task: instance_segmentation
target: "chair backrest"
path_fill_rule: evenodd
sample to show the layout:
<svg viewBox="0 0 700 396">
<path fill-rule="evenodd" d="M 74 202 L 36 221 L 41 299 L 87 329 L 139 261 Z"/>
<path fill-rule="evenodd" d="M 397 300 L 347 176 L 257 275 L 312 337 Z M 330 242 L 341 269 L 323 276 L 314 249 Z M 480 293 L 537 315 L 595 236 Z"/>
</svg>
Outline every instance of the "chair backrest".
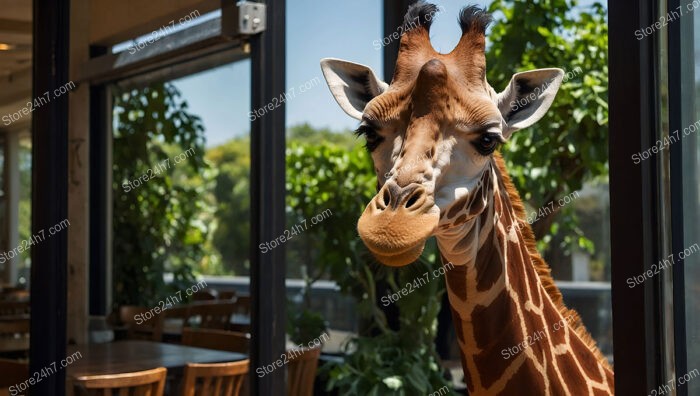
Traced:
<svg viewBox="0 0 700 396">
<path fill-rule="evenodd" d="M 0 300 L 7 301 L 28 302 L 30 298 L 30 294 L 29 291 L 22 289 L 14 289 L 10 290 L 4 290 L 0 294 Z"/>
<path fill-rule="evenodd" d="M 250 335 L 243 333 L 212 329 L 204 329 L 184 328 L 182 334 L 182 344 L 184 345 L 202 348 L 228 351 L 248 354 L 250 347 Z"/>
<path fill-rule="evenodd" d="M 0 359 L 0 389 L 7 388 L 9 392 L 9 387 L 19 384 L 29 379 L 29 368 L 28 363 L 15 360 L 5 359 Z"/>
<path fill-rule="evenodd" d="M 204 289 L 198 291 L 192 295 L 192 300 L 195 301 L 206 301 L 217 300 L 218 298 L 218 292 L 214 289 Z"/>
<path fill-rule="evenodd" d="M 234 290 L 224 290 L 218 292 L 218 299 L 221 300 L 234 300 L 236 296 L 236 291 Z"/>
<path fill-rule="evenodd" d="M 30 330 L 30 319 L 17 319 L 19 320 L 5 321 L 0 321 L 0 338 L 5 337 L 9 337 L 16 338 L 17 335 L 23 336 L 27 335 L 28 337 Z"/>
<path fill-rule="evenodd" d="M 238 396 L 249 369 L 249 359 L 237 362 L 212 364 L 187 364 L 184 371 L 182 396 Z"/>
<path fill-rule="evenodd" d="M 287 396 L 312 396 L 318 363 L 321 351 L 321 346 L 310 349 L 295 349 L 286 351 L 286 355 L 289 360 L 288 370 L 287 391 Z"/>
<path fill-rule="evenodd" d="M 164 320 L 164 314 L 155 314 L 155 312 L 145 307 L 135 306 L 121 306 L 119 309 L 119 321 L 127 327 L 127 335 L 128 339 L 145 340 L 160 342 L 162 339 Z"/>
<path fill-rule="evenodd" d="M 162 367 L 154 369 L 140 372 L 91 376 L 81 376 L 73 379 L 73 383 L 75 395 L 102 396 L 110 396 L 117 391 L 119 396 L 131 394 L 141 396 L 163 396 L 167 371 L 167 369 Z"/>
<path fill-rule="evenodd" d="M 0 301 L 0 316 L 13 316 L 29 314 L 30 312 L 30 305 L 29 301 Z"/>
<path fill-rule="evenodd" d="M 237 296 L 234 303 L 235 304 L 234 313 L 246 315 L 250 315 L 251 309 L 251 300 L 250 296 Z"/>
<path fill-rule="evenodd" d="M 235 302 L 218 301 L 190 303 L 190 309 L 189 311 L 190 317 L 194 317 L 199 316 L 201 319 L 199 326 L 201 328 L 227 330 L 230 327 L 231 317 L 233 315 L 235 308 Z"/>
</svg>

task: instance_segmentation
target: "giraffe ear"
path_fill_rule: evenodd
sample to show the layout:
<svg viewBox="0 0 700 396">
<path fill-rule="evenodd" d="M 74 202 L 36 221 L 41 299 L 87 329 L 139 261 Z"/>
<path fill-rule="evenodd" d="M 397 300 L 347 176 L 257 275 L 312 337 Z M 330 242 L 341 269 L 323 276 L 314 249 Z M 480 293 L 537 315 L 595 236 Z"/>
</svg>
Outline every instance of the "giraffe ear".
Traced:
<svg viewBox="0 0 700 396">
<path fill-rule="evenodd" d="M 563 70 L 555 68 L 547 68 L 518 73 L 513 76 L 507 88 L 497 96 L 499 110 L 507 125 L 504 131 L 504 137 L 508 138 L 514 131 L 531 126 L 543 117 L 551 105 L 562 82 L 564 74 Z"/>
<path fill-rule="evenodd" d="M 321 60 L 321 68 L 331 92 L 339 105 L 347 114 L 356 119 L 361 120 L 364 109 L 367 103 L 375 97 L 382 93 L 387 89 L 389 85 L 377 78 L 373 71 L 367 66 L 332 58 L 326 58 Z"/>
</svg>

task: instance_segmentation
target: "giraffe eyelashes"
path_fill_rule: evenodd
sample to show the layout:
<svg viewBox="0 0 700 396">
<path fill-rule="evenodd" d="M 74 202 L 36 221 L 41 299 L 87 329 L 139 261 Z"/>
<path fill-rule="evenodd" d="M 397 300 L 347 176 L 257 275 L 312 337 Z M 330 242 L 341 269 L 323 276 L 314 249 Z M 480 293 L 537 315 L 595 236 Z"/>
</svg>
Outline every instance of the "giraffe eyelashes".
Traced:
<svg viewBox="0 0 700 396">
<path fill-rule="evenodd" d="M 471 142 L 477 150 L 481 155 L 486 156 L 492 154 L 498 147 L 501 142 L 499 134 L 495 133 L 487 133 L 489 132 L 483 134 L 475 140 Z"/>
<path fill-rule="evenodd" d="M 367 125 L 360 125 L 358 129 L 355 131 L 356 135 L 360 136 L 364 135 L 366 141 L 365 148 L 370 152 L 374 151 L 385 139 L 377 133 L 375 129 Z"/>
</svg>

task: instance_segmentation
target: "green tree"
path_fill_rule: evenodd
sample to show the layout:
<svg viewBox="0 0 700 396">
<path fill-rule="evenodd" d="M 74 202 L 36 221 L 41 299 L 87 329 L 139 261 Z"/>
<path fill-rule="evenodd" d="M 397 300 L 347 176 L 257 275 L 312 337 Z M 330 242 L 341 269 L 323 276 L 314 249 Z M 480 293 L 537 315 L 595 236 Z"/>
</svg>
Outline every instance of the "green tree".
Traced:
<svg viewBox="0 0 700 396">
<path fill-rule="evenodd" d="M 533 209 L 543 208 L 562 197 L 582 188 L 584 182 L 608 178 L 608 109 L 607 100 L 608 70 L 606 9 L 598 2 L 588 7 L 581 7 L 576 0 L 494 0 L 488 10 L 498 17 L 489 34 L 490 45 L 487 51 L 488 77 L 490 83 L 498 90 L 505 88 L 514 72 L 546 67 L 560 67 L 568 73 L 547 115 L 534 126 L 515 133 L 503 151 L 511 175 L 525 202 Z M 573 208 L 567 206 L 537 219 L 533 226 L 536 237 L 544 241 L 539 248 L 546 249 L 554 234 L 559 231 L 565 233 L 563 251 L 570 251 L 575 244 L 592 251 L 592 245 L 579 228 Z"/>
<path fill-rule="evenodd" d="M 248 137 L 243 137 L 230 140 L 223 144 L 208 150 L 206 158 L 217 171 L 213 193 L 216 204 L 216 209 L 212 239 L 212 244 L 221 256 L 221 265 L 215 268 L 205 267 L 200 269 L 207 274 L 226 275 L 249 275 L 250 213 L 250 141 Z"/>
<path fill-rule="evenodd" d="M 206 200 L 200 198 L 206 194 L 207 167 L 204 161 L 204 129 L 199 117 L 190 114 L 178 90 L 172 84 L 155 84 L 143 89 L 117 92 L 114 97 L 113 178 L 114 229 L 113 252 L 114 274 L 114 294 L 113 301 L 115 305 L 131 304 L 151 306 L 170 293 L 190 286 L 194 279 L 193 270 L 204 256 L 203 246 L 208 230 L 201 216 L 208 211 Z M 174 274 L 174 281 L 166 286 L 162 276 L 166 271 Z M 176 157 L 183 155 L 184 160 L 177 162 Z"/>
</svg>

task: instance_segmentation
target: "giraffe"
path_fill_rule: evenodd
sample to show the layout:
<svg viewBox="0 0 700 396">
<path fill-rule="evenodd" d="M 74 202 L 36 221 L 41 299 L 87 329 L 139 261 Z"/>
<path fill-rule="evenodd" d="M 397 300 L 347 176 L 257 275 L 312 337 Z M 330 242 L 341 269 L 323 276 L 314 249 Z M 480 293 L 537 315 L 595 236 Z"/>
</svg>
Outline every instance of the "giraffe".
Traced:
<svg viewBox="0 0 700 396">
<path fill-rule="evenodd" d="M 389 85 L 383 81 L 367 66 L 332 58 L 322 59 L 321 67 L 333 97 L 347 114 L 361 122 L 356 134 L 364 136 L 377 176 L 377 192 L 358 220 L 358 233 L 369 250 L 383 264 L 396 267 L 410 264 L 419 257 L 428 238 L 435 235 L 443 264 L 453 263 L 446 275 L 446 286 L 460 348 L 464 379 L 470 395 L 607 395 L 614 394 L 613 370 L 588 333 L 576 312 L 565 307 L 561 295 L 550 275 L 550 269 L 537 251 L 534 236 L 525 216 L 523 205 L 497 148 L 518 130 L 530 126 L 542 118 L 551 105 L 563 79 L 563 70 L 554 68 L 516 73 L 503 91 L 498 93 L 486 82 L 485 31 L 492 17 L 477 5 L 463 8 L 458 18 L 463 33 L 456 47 L 449 54 L 437 53 L 430 44 L 429 31 L 437 6 L 421 1 L 409 7 L 404 22 L 405 29 L 400 41 L 396 70 Z"/>
</svg>

